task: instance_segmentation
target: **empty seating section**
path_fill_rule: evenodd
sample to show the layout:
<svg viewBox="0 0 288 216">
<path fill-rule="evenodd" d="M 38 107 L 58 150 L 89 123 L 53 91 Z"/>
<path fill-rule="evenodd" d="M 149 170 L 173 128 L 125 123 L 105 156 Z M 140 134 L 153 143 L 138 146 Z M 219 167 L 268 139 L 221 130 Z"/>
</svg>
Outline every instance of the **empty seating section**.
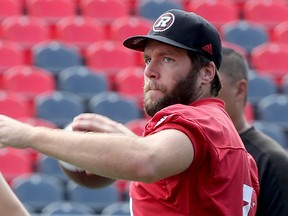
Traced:
<svg viewBox="0 0 288 216">
<path fill-rule="evenodd" d="M 139 16 L 124 16 L 117 19 L 111 23 L 110 32 L 110 36 L 111 40 L 114 40 L 122 42 L 125 39 L 131 36 L 136 35 L 144 35 L 148 33 L 153 23 L 152 21 L 146 18 Z"/>
<path fill-rule="evenodd" d="M 133 51 L 126 48 L 120 42 L 116 41 L 104 41 L 98 42 L 93 43 L 87 48 L 84 56 L 87 67 L 93 70 L 100 70 L 105 72 L 109 81 L 113 82 L 115 76 L 118 71 L 127 67 L 136 65 L 136 51 Z"/>
<path fill-rule="evenodd" d="M 100 21 L 87 17 L 78 16 L 69 16 L 59 20 L 55 25 L 55 34 L 58 41 L 71 44 L 76 46 L 84 52 L 87 47 L 92 43 L 96 41 L 101 41 L 106 39 L 107 33 L 106 29 L 105 29 L 103 24 Z"/>
<path fill-rule="evenodd" d="M 224 1 L 226 0 L 220 1 L 201 1 L 197 0 L 195 1 L 190 1 L 187 7 L 187 11 L 192 11 L 204 17 L 214 24 L 219 31 L 221 31 L 221 26 L 226 23 L 239 20 L 239 12 L 237 6 L 231 1 Z M 217 13 L 213 12 L 217 10 Z"/>
<path fill-rule="evenodd" d="M 26 154 L 27 152 L 22 150 L 9 148 L 5 148 L 0 150 L 0 170 L 2 174 L 9 184 L 10 184 L 13 179 L 20 175 L 25 174 L 31 174 L 33 171 L 33 166 L 32 162 L 29 156 L 28 158 Z"/>
<path fill-rule="evenodd" d="M 18 16 L 13 16 L 5 18 L 1 23 L 1 33 L 2 39 L 10 41 L 12 41 L 20 43 L 25 49 L 30 49 L 36 44 L 50 39 L 50 32 L 46 22 L 43 20 L 39 18 L 30 16 L 20 15 Z"/>
<path fill-rule="evenodd" d="M 154 21 L 158 18 L 161 14 L 170 9 L 184 9 L 183 5 L 182 5 L 181 1 L 175 0 L 165 0 L 167 1 L 159 0 L 140 0 L 138 4 L 138 6 L 136 10 L 137 14 L 138 14 L 143 17 L 151 20 Z"/>
<path fill-rule="evenodd" d="M 22 1 L 16 0 L 1 0 L 0 3 L 0 21 L 8 17 L 13 16 L 21 15 L 23 11 L 23 6 Z"/>
<path fill-rule="evenodd" d="M 221 27 L 221 31 L 224 41 L 226 41 L 237 45 L 245 49 L 248 53 L 249 54 L 253 49 L 254 48 L 260 45 L 269 41 L 269 35 L 265 28 L 266 27 L 261 26 L 261 25 L 248 22 L 244 20 L 241 20 L 233 22 L 229 22 L 225 24 Z"/>
<path fill-rule="evenodd" d="M 18 119 L 22 118 L 31 117 L 33 112 L 31 109 L 30 103 L 29 102 L 23 95 L 8 91 L 1 90 L 0 93 L 0 113 L 11 117 L 14 118 Z"/>
<path fill-rule="evenodd" d="M 11 186 L 15 193 L 23 203 L 25 205 L 27 205 L 34 209 L 34 210 L 39 211 L 49 204 L 56 201 L 60 201 L 64 199 L 64 188 L 61 183 L 59 179 L 53 176 L 44 174 L 36 173 L 26 174 L 20 175 L 12 180 Z"/>
<path fill-rule="evenodd" d="M 60 19 L 68 16 L 72 16 L 76 14 L 76 3 L 70 0 L 26 0 L 26 10 L 28 15 L 41 18 L 46 21 L 50 25 L 55 25 L 56 22 Z"/>
<path fill-rule="evenodd" d="M 124 39 L 133 35 L 146 35 L 158 16 L 169 9 L 176 8 L 195 12 L 204 17 L 216 26 L 221 36 L 224 46 L 234 48 L 246 58 L 250 68 L 247 104 L 245 113 L 250 123 L 279 142 L 288 151 L 288 0 L 282 0 L 76 0 L 0 0 L 0 113 L 32 125 L 62 129 L 81 113 L 88 112 L 102 114 L 125 125 L 140 137 L 149 118 L 143 112 L 143 102 L 144 68 L 143 53 L 125 48 L 122 43 Z M 130 211 L 128 203 L 128 182 L 119 180 L 114 184 L 99 190 L 84 188 L 74 183 L 63 173 L 56 160 L 32 150 L 18 150 L 8 148 L 0 150 L 0 170 L 18 196 L 33 216 L 42 215 L 129 215 Z"/>
<path fill-rule="evenodd" d="M 25 55 L 24 50 L 20 44 L 15 42 L 9 41 L 5 41 L 1 40 L 0 43 L 0 77 L 2 77 L 2 74 L 3 72 L 11 67 L 20 65 L 25 64 Z"/>
<path fill-rule="evenodd" d="M 88 103 L 88 111 L 92 113 L 96 113 L 101 114 L 110 118 L 116 121 L 124 124 L 135 119 L 141 118 L 142 116 L 136 100 L 134 100 L 129 97 L 127 97 L 123 96 L 116 92 L 110 92 L 106 91 L 108 92 L 103 92 L 96 95 L 91 98 Z"/>
<path fill-rule="evenodd" d="M 109 84 L 104 74 L 100 72 L 98 72 L 91 70 L 84 66 L 72 66 L 74 67 L 69 67 L 61 71 L 58 75 L 58 89 L 62 91 L 66 91 L 77 95 L 81 97 L 85 100 L 89 100 L 90 99 L 95 95 L 99 93 L 104 92 L 109 90 Z"/>
<path fill-rule="evenodd" d="M 45 94 L 41 94 L 35 98 L 35 110 L 36 114 L 35 115 L 39 118 L 45 119 L 50 121 L 55 124 L 60 128 L 64 128 L 74 117 L 86 111 L 86 108 L 81 97 L 71 93 L 58 91 L 54 91 L 56 92 Z"/>
<path fill-rule="evenodd" d="M 62 70 L 68 67 L 77 66 L 82 64 L 82 58 L 80 52 L 76 47 L 56 41 L 51 41 L 49 42 L 39 43 L 33 47 L 31 51 L 32 59 L 32 64 L 39 67 L 43 68 L 49 71 L 56 76 Z"/>
<path fill-rule="evenodd" d="M 250 22 L 252 22 L 257 23 L 266 26 L 268 29 L 270 33 L 272 29 L 273 29 L 275 25 L 281 22 L 288 20 L 288 11 L 287 2 L 278 0 L 274 1 L 270 0 L 249 0 L 247 1 L 246 1 L 243 7 L 243 18 Z"/>
<path fill-rule="evenodd" d="M 288 72 L 288 61 L 285 60 L 288 58 L 288 44 L 279 43 L 275 43 L 269 42 L 271 43 L 266 43 L 256 47 L 251 51 L 250 60 L 251 66 L 260 73 L 265 74 L 272 76 L 278 85 L 281 85 L 283 76 L 285 76 Z"/>
<path fill-rule="evenodd" d="M 141 110 L 143 108 L 144 96 L 143 98 L 144 93 L 143 89 L 144 83 L 144 77 L 143 68 L 141 67 L 127 67 L 119 71 L 115 77 L 114 84 L 115 82 L 115 88 L 119 94 L 121 94 L 132 98 L 136 100 Z"/>
</svg>

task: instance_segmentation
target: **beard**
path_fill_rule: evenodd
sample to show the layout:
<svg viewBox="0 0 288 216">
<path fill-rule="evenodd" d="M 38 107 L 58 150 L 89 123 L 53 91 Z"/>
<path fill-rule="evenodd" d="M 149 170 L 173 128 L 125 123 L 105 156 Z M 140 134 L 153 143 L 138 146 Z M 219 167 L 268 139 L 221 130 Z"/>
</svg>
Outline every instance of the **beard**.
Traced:
<svg viewBox="0 0 288 216">
<path fill-rule="evenodd" d="M 178 81 L 175 85 L 172 90 L 169 91 L 166 87 L 157 84 L 152 81 L 147 84 L 144 89 L 144 110 L 147 115 L 152 117 L 159 111 L 164 108 L 174 104 L 181 104 L 188 105 L 194 101 L 199 97 L 201 90 L 196 84 L 198 76 L 198 71 L 191 70 L 186 77 Z M 149 90 L 156 90 L 161 92 L 164 96 L 155 101 L 151 99 L 148 94 Z"/>
</svg>

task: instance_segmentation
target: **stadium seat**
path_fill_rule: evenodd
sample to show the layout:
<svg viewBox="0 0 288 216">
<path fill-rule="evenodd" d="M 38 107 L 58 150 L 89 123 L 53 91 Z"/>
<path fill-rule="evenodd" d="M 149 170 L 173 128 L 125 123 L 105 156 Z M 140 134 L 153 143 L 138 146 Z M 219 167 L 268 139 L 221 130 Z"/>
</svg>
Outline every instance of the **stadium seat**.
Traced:
<svg viewBox="0 0 288 216">
<path fill-rule="evenodd" d="M 136 52 L 128 49 L 123 46 L 121 42 L 115 41 L 105 41 L 101 42 L 96 42 L 88 46 L 86 50 L 85 57 L 86 66 L 93 70 L 99 70 L 105 72 L 109 81 L 113 82 L 115 74 L 125 67 L 132 66 L 136 65 Z"/>
<path fill-rule="evenodd" d="M 137 16 L 124 16 L 126 17 L 121 17 L 117 19 L 111 23 L 110 32 L 110 39 L 122 42 L 127 38 L 131 36 L 138 35 L 146 35 L 149 31 L 153 23 L 151 20 L 143 17 Z"/>
<path fill-rule="evenodd" d="M 189 1 L 187 8 L 187 11 L 192 11 L 198 14 L 206 19 L 210 22 L 215 25 L 215 26 L 220 32 L 221 34 L 221 26 L 226 23 L 228 22 L 237 21 L 240 17 L 239 13 L 238 8 L 233 2 L 229 1 L 201 0 L 203 1 Z"/>
<path fill-rule="evenodd" d="M 85 204 L 93 208 L 96 212 L 96 213 L 100 214 L 103 209 L 104 208 L 108 205 L 112 203 L 114 203 L 118 201 L 118 192 L 117 187 L 113 184 L 102 188 L 96 189 L 87 188 L 79 185 L 71 181 L 70 180 L 67 184 L 67 190 L 68 200 Z"/>
<path fill-rule="evenodd" d="M 288 21 L 283 21 L 285 22 L 281 22 L 277 24 L 276 24 L 272 31 L 272 40 L 277 43 L 283 43 L 288 44 Z"/>
<path fill-rule="evenodd" d="M 25 97 L 20 94 L 1 90 L 0 93 L 0 113 L 4 115 L 6 115 L 13 118 L 18 119 L 32 116 L 33 112 L 29 103 Z"/>
<path fill-rule="evenodd" d="M 129 15 L 130 11 L 130 7 L 129 4 L 125 3 L 124 1 L 114 0 L 81 0 L 79 3 L 79 10 L 81 15 L 85 17 L 89 17 L 94 18 L 102 22 L 109 30 L 109 24 L 110 26 L 111 22 L 120 17 Z"/>
<path fill-rule="evenodd" d="M 19 65 L 25 64 L 25 55 L 24 51 L 22 47 L 19 43 L 14 42 L 2 41 L 4 40 L 0 41 L 0 71 L 1 77 L 3 72 L 11 67 Z M 2 87 L 2 82 L 1 85 Z"/>
<path fill-rule="evenodd" d="M 143 88 L 144 86 L 144 69 L 140 67 L 128 67 L 121 70 L 116 74 L 114 82 L 115 86 L 115 88 L 119 94 L 123 95 L 127 97 L 130 97 L 136 100 L 138 104 L 141 109 L 143 108 L 144 94 Z"/>
<path fill-rule="evenodd" d="M 38 94 L 52 92 L 55 90 L 56 86 L 54 77 L 49 72 L 44 69 L 33 66 L 27 65 L 20 65 L 18 66 L 14 66 L 7 70 L 3 74 L 3 88 L 9 91 L 19 93 L 26 97 L 30 100 L 33 100 Z"/>
<path fill-rule="evenodd" d="M 83 203 L 74 202 L 70 201 L 55 201 L 57 202 L 53 202 L 44 207 L 41 212 L 41 215 L 50 216 L 62 216 L 66 215 L 70 216 L 77 215 L 82 215 L 86 216 L 90 215 L 92 216 L 94 213 L 94 209 Z"/>
<path fill-rule="evenodd" d="M 35 164 L 37 172 L 53 176 L 59 179 L 65 183 L 68 181 L 68 178 L 63 172 L 59 165 L 58 161 L 55 159 L 46 155 L 40 154 L 39 153 Z"/>
<path fill-rule="evenodd" d="M 271 76 L 255 74 L 255 75 L 250 77 L 249 79 L 248 90 L 248 100 L 252 106 L 257 106 L 258 102 L 263 98 L 269 95 L 275 94 L 278 93 L 278 87 L 274 81 L 271 77 Z"/>
<path fill-rule="evenodd" d="M 108 91 L 109 88 L 107 79 L 106 78 L 103 74 L 94 72 L 88 69 L 87 67 L 83 66 L 73 66 L 75 67 L 70 67 L 65 69 L 58 74 L 58 89 L 62 91 L 65 91 L 70 92 L 77 95 L 81 97 L 85 100 L 88 100 L 98 93 Z"/>
<path fill-rule="evenodd" d="M 53 26 L 60 19 L 68 16 L 72 16 L 76 14 L 77 13 L 76 8 L 77 5 L 72 1 L 70 0 L 26 0 L 26 5 L 25 3 L 26 8 L 26 12 L 28 16 L 31 16 L 40 18 L 46 21 L 48 24 Z"/>
<path fill-rule="evenodd" d="M 17 196 L 23 204 L 30 206 L 37 211 L 42 211 L 40 210 L 52 202 L 64 200 L 64 187 L 61 181 L 55 177 L 43 174 L 34 173 L 32 174 L 24 174 L 17 177 L 13 179 L 11 183 L 11 187 Z"/>
<path fill-rule="evenodd" d="M 46 22 L 39 18 L 22 15 L 18 16 L 14 16 L 8 17 L 3 20 L 1 24 L 1 29 L 2 39 L 15 42 L 20 43 L 23 48 L 27 50 L 31 49 L 35 44 L 49 40 L 50 40 L 50 31 Z"/>
<path fill-rule="evenodd" d="M 140 136 L 142 136 L 144 131 L 145 125 L 147 124 L 148 120 L 147 118 L 138 118 L 140 119 L 135 119 L 126 123 L 125 125 L 137 135 Z"/>
<path fill-rule="evenodd" d="M 88 107 L 88 111 L 94 113 L 100 114 L 108 117 L 116 121 L 124 124 L 132 120 L 137 119 L 142 117 L 136 101 L 126 97 L 122 96 L 116 92 L 103 92 L 94 96 L 89 100 Z"/>
<path fill-rule="evenodd" d="M 253 124 L 255 128 L 261 131 L 275 140 L 280 144 L 283 148 L 288 149 L 288 141 L 286 137 L 285 130 L 280 126 L 276 124 L 260 121 L 254 121 Z"/>
<path fill-rule="evenodd" d="M 41 94 L 35 98 L 35 103 L 36 117 L 50 121 L 58 126 L 58 127 L 63 128 L 72 121 L 74 117 L 86 111 L 86 107 L 84 103 L 82 98 L 74 94 L 66 92 L 56 91 L 51 94 Z"/>
<path fill-rule="evenodd" d="M 266 1 L 262 0 L 263 1 L 255 0 L 247 0 L 243 6 L 242 15 L 243 13 L 243 18 L 249 22 L 257 23 L 266 26 L 270 34 L 275 25 L 281 22 L 288 20 L 288 7 L 287 2 L 281 1 L 270 0 Z"/>
<path fill-rule="evenodd" d="M 286 95 L 279 94 L 275 94 L 273 95 L 267 96 L 261 100 L 259 102 L 257 107 L 258 111 L 259 120 L 269 122 L 281 126 L 287 130 L 288 128 L 288 96 Z"/>
<path fill-rule="evenodd" d="M 259 73 L 273 76 L 276 83 L 280 86 L 282 82 L 282 78 L 287 74 L 288 74 L 288 61 L 285 61 L 285 59 L 288 59 L 288 44 L 267 42 L 269 43 L 266 43 L 256 47 L 251 51 L 250 60 L 251 67 Z"/>
<path fill-rule="evenodd" d="M 28 156 L 27 158 L 26 152 L 22 150 L 17 149 L 13 149 L 8 147 L 9 148 L 0 149 L 0 171 L 3 175 L 7 182 L 10 184 L 13 179 L 20 175 L 33 173 L 33 166 L 32 162 Z"/>
<path fill-rule="evenodd" d="M 224 41 L 235 44 L 245 49 L 249 55 L 252 49 L 261 44 L 265 43 L 269 41 L 269 34 L 265 28 L 263 26 L 255 24 L 250 23 L 243 20 L 244 21 L 229 22 L 223 25 L 221 29 L 222 36 Z"/>
<path fill-rule="evenodd" d="M 61 42 L 75 45 L 84 53 L 88 45 L 95 42 L 105 40 L 107 36 L 106 30 L 101 22 L 97 20 L 88 17 L 78 16 L 71 16 L 63 18 L 56 23 L 55 28 L 56 39 Z"/>
<path fill-rule="evenodd" d="M 249 63 L 249 55 L 246 49 L 245 48 L 238 45 L 237 44 L 228 42 L 223 40 L 222 43 L 222 47 L 226 47 L 231 48 L 238 52 L 245 57 L 245 58 Z"/>
<path fill-rule="evenodd" d="M 17 16 L 22 14 L 23 10 L 23 6 L 22 1 L 16 0 L 1 0 L 0 3 L 0 21 L 1 21 L 6 18 L 12 16 Z"/>
<path fill-rule="evenodd" d="M 57 76 L 58 73 L 64 69 L 69 67 L 82 65 L 82 57 L 80 52 L 76 47 L 55 41 L 50 41 L 52 42 L 42 43 L 38 44 L 34 46 L 31 52 L 32 52 L 32 65 L 34 65 L 47 70 L 56 76 Z"/>
<path fill-rule="evenodd" d="M 183 10 L 184 8 L 181 2 L 173 0 L 165 0 L 167 1 L 159 0 L 146 0 L 144 1 L 139 1 L 138 6 L 136 10 L 136 14 L 145 18 L 149 19 L 154 22 L 160 15 L 168 10 L 173 9 L 181 9 Z"/>
<path fill-rule="evenodd" d="M 118 202 L 110 204 L 103 209 L 101 214 L 108 216 L 129 216 L 130 214 L 130 207 L 129 202 Z"/>
</svg>

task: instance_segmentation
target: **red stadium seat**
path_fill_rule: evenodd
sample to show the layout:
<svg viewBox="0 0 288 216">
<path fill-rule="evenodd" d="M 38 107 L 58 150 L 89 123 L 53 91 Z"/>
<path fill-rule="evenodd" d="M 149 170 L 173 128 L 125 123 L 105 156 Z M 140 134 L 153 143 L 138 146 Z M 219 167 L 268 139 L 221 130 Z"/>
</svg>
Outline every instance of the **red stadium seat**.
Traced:
<svg viewBox="0 0 288 216">
<path fill-rule="evenodd" d="M 143 108 L 143 102 L 144 98 L 143 97 L 144 93 L 143 89 L 144 83 L 144 69 L 140 67 L 127 67 L 118 72 L 116 76 L 115 77 L 114 84 L 115 82 L 115 87 L 118 93 L 136 99 L 139 105 L 139 108 Z"/>
<path fill-rule="evenodd" d="M 32 162 L 31 162 L 29 157 L 27 156 L 25 151 L 16 149 L 9 148 L 5 148 L 0 150 L 0 170 L 3 175 L 3 176 L 7 181 L 10 184 L 13 179 L 18 176 L 24 174 L 28 174 L 33 172 Z"/>
<path fill-rule="evenodd" d="M 287 44 L 275 43 L 265 43 L 253 49 L 251 53 L 250 60 L 251 65 L 253 69 L 254 69 L 260 73 L 264 74 L 268 74 L 274 77 L 275 81 L 280 86 L 282 82 L 282 78 L 288 73 L 288 61 L 284 59 L 288 59 L 288 46 Z"/>
<path fill-rule="evenodd" d="M 114 0 L 100 0 L 102 1 L 96 0 L 81 0 L 79 3 L 79 7 L 81 15 L 90 17 L 95 18 L 100 21 L 109 26 L 111 22 L 118 18 L 122 16 L 126 16 L 130 14 L 130 9 L 129 4 L 125 3 L 124 1 Z"/>
<path fill-rule="evenodd" d="M 127 127 L 135 133 L 136 135 L 141 136 L 143 134 L 145 125 L 147 124 L 148 120 L 147 118 L 139 118 L 141 119 L 136 119 L 126 123 L 125 126 Z"/>
<path fill-rule="evenodd" d="M 18 65 L 21 65 L 25 63 L 25 56 L 24 51 L 21 46 L 20 44 L 8 41 L 0 41 L 0 74 L 1 74 L 6 70 L 11 67 Z"/>
<path fill-rule="evenodd" d="M 110 37 L 112 40 L 116 40 L 121 42 L 125 39 L 131 36 L 138 35 L 146 35 L 149 31 L 153 23 L 152 21 L 143 17 L 137 16 L 124 16 L 126 17 L 121 17 L 117 19 L 111 23 L 110 32 Z"/>
<path fill-rule="evenodd" d="M 18 93 L 28 98 L 28 99 L 32 99 L 39 94 L 53 92 L 56 86 L 54 78 L 52 74 L 44 69 L 33 66 L 23 65 L 25 66 L 18 66 L 12 67 L 4 72 L 3 77 L 3 85 L 4 89 Z"/>
<path fill-rule="evenodd" d="M 27 14 L 30 16 L 38 17 L 43 19 L 49 23 L 50 24 L 55 24 L 58 20 L 67 16 L 72 16 L 76 14 L 76 3 L 70 0 L 26 0 L 26 6 Z"/>
<path fill-rule="evenodd" d="M 259 24 L 265 25 L 269 30 L 270 34 L 275 25 L 281 22 L 288 20 L 288 5 L 283 1 L 274 1 L 270 0 L 266 1 L 262 0 L 248 0 L 243 6 L 243 18 L 245 19 L 249 22 L 255 22 Z"/>
<path fill-rule="evenodd" d="M 6 18 L 10 16 L 21 15 L 23 11 L 22 2 L 19 0 L 1 0 L 0 3 L 0 21 L 1 21 Z"/>
<path fill-rule="evenodd" d="M 204 17 L 213 24 L 214 24 L 217 29 L 220 30 L 220 27 L 225 23 L 229 22 L 236 21 L 240 18 L 238 9 L 236 5 L 229 1 L 214 1 L 207 0 L 203 1 L 192 1 L 188 4 L 187 9 L 188 11 L 192 11 Z"/>
<path fill-rule="evenodd" d="M 272 33 L 272 39 L 273 41 L 283 43 L 288 44 L 288 21 L 283 21 L 285 22 L 281 22 L 274 27 Z"/>
<path fill-rule="evenodd" d="M 8 17 L 2 21 L 2 37 L 4 40 L 13 41 L 19 43 L 26 49 L 31 49 L 31 47 L 40 42 L 46 41 L 50 39 L 50 34 L 49 29 L 44 21 L 39 18 L 32 17 L 28 16 L 11 16 L 13 17 Z"/>
<path fill-rule="evenodd" d="M 57 40 L 61 42 L 72 44 L 76 46 L 82 50 L 86 49 L 88 45 L 97 41 L 105 40 L 106 38 L 106 31 L 102 23 L 94 19 L 88 18 L 90 17 L 75 16 L 71 16 L 62 19 L 56 23 L 55 28 L 55 32 Z"/>
<path fill-rule="evenodd" d="M 132 51 L 124 47 L 123 47 L 122 43 L 118 42 L 106 41 L 98 42 L 94 43 L 87 47 L 85 55 L 86 65 L 93 70 L 98 71 L 100 70 L 105 72 L 109 81 L 113 82 L 115 74 L 122 69 L 127 67 L 136 65 L 136 51 Z"/>
<path fill-rule="evenodd" d="M 0 113 L 16 119 L 18 119 L 26 117 L 31 117 L 32 115 L 32 111 L 31 111 L 29 102 L 27 101 L 25 97 L 19 94 L 11 92 L 4 91 L 0 91 Z"/>
<path fill-rule="evenodd" d="M 231 48 L 235 50 L 245 57 L 247 61 L 249 61 L 249 57 L 248 53 L 246 49 L 236 44 L 225 41 L 222 41 L 222 46 L 225 47 Z"/>
</svg>

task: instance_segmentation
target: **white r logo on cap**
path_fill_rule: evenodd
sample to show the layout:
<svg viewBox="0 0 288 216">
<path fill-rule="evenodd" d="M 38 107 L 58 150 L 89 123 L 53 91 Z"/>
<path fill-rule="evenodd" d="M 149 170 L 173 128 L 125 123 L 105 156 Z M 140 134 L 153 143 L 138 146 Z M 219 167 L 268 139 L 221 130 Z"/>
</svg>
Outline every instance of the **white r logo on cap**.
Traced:
<svg viewBox="0 0 288 216">
<path fill-rule="evenodd" d="M 161 32 L 166 30 L 171 27 L 174 22 L 175 18 L 173 14 L 171 13 L 165 13 L 156 20 L 153 26 L 153 31 L 157 32 Z"/>
</svg>

